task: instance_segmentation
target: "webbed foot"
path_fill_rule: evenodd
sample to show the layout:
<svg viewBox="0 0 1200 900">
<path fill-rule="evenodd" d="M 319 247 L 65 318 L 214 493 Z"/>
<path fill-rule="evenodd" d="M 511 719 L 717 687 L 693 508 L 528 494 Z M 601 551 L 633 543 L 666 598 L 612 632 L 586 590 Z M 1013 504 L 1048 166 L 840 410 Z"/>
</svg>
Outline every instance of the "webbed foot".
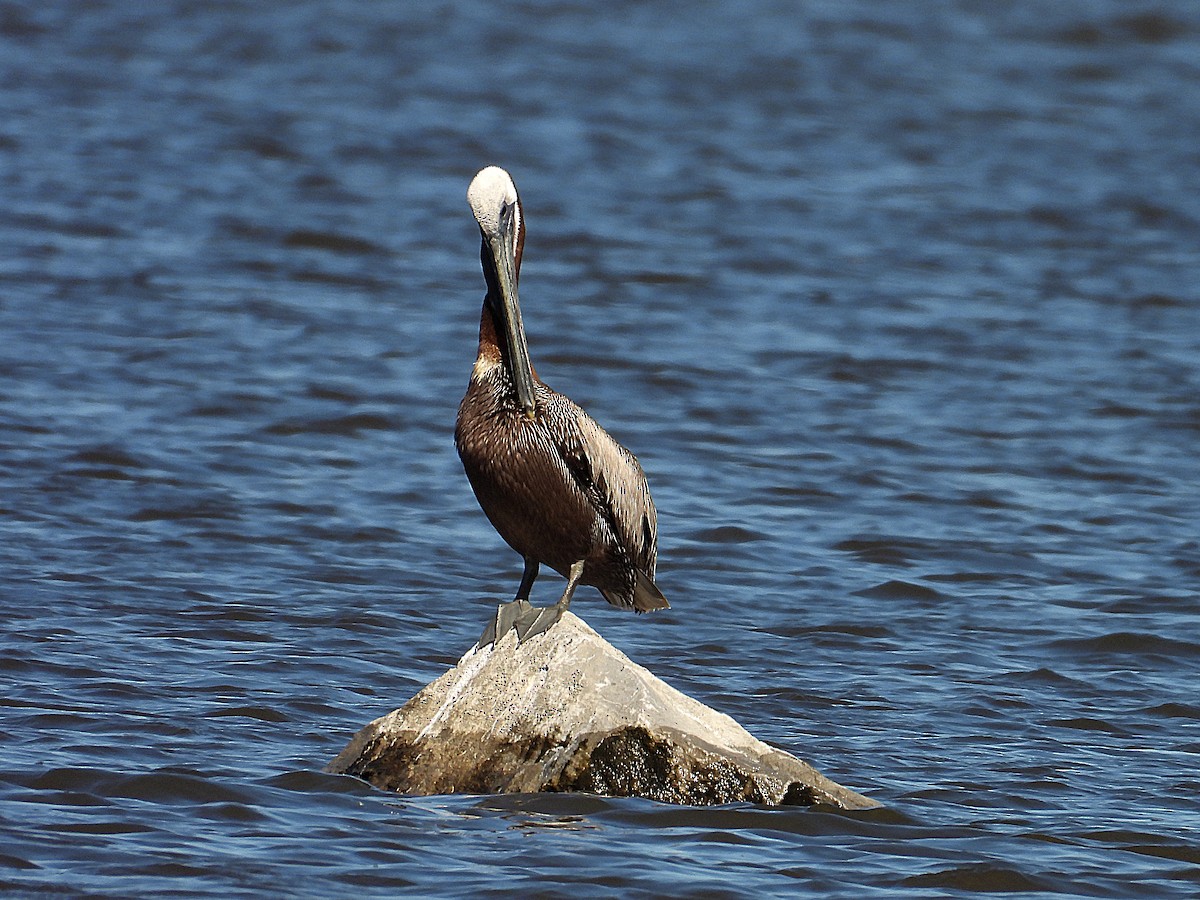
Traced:
<svg viewBox="0 0 1200 900">
<path fill-rule="evenodd" d="M 499 642 L 520 620 L 535 618 L 538 611 L 525 599 L 519 599 L 500 604 L 477 642 L 476 647 L 481 649 Z M 522 629 L 518 627 L 518 643 L 522 637 Z"/>
<path fill-rule="evenodd" d="M 537 563 L 528 560 L 517 599 L 499 606 L 492 621 L 487 625 L 475 647 L 479 650 L 497 643 L 511 630 L 516 629 L 518 645 L 529 638 L 544 633 L 560 620 L 569 607 L 573 595 L 582 578 L 585 561 L 580 559 L 571 566 L 566 587 L 558 603 L 551 607 L 533 607 L 526 598 L 529 589 L 537 572 Z"/>
<path fill-rule="evenodd" d="M 518 645 L 532 637 L 544 633 L 560 620 L 568 607 L 560 603 L 549 607 L 534 607 L 528 601 L 521 599 L 499 605 L 493 618 L 484 630 L 476 644 L 477 648 L 482 649 L 498 643 L 512 630 L 516 631 Z"/>
<path fill-rule="evenodd" d="M 515 624 L 518 635 L 518 643 L 545 632 L 560 620 L 567 607 L 560 603 L 553 606 L 535 608 L 530 606 L 531 615 L 522 616 Z"/>
</svg>

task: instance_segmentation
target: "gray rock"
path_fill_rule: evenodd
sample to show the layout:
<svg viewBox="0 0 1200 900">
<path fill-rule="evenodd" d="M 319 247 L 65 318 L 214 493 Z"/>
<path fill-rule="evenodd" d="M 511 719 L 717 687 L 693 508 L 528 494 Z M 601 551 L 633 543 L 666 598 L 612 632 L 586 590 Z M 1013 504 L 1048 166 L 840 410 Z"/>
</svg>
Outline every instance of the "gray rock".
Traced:
<svg viewBox="0 0 1200 900">
<path fill-rule="evenodd" d="M 761 742 L 730 718 L 675 690 L 617 650 L 569 611 L 556 626 L 518 646 L 512 631 L 496 647 L 473 648 L 451 669 L 398 709 L 365 726 L 325 770 L 357 776 L 382 789 L 412 794 L 580 791 L 612 796 L 638 796 L 668 803 L 706 805 L 746 801 L 771 805 L 820 803 L 848 809 L 871 808 L 880 804 L 833 782 L 796 757 Z"/>
</svg>

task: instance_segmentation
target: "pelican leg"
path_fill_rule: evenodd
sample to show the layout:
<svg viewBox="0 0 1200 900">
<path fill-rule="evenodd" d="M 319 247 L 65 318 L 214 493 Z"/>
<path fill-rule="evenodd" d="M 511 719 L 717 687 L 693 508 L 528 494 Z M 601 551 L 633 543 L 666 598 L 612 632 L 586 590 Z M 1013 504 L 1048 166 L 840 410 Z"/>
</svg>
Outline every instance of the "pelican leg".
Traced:
<svg viewBox="0 0 1200 900">
<path fill-rule="evenodd" d="M 522 577 L 515 599 L 517 601 L 523 600 L 528 601 L 532 586 L 539 572 L 540 564 L 537 560 L 527 557 L 524 560 L 524 569 Z"/>
<path fill-rule="evenodd" d="M 546 631 L 559 621 L 569 607 L 572 597 L 582 578 L 585 560 L 580 560 L 572 565 L 568 578 L 568 583 L 560 600 L 552 607 L 537 608 L 529 607 L 533 615 L 526 614 L 517 619 L 515 624 L 518 634 L 518 642 L 523 641 Z"/>
<path fill-rule="evenodd" d="M 479 648 L 484 648 L 501 640 L 521 618 L 537 614 L 528 599 L 533 584 L 538 574 L 540 566 L 539 561 L 526 557 L 524 561 L 523 575 L 514 600 L 507 603 L 500 604 L 475 645 Z"/>
</svg>

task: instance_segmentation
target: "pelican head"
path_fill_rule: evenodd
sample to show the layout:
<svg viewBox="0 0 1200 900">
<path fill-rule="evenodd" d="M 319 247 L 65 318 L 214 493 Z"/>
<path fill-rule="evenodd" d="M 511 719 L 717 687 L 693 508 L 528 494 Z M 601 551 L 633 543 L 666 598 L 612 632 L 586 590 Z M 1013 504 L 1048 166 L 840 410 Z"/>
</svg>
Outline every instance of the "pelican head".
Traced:
<svg viewBox="0 0 1200 900">
<path fill-rule="evenodd" d="M 481 260 L 488 289 L 486 301 L 499 320 L 504 341 L 501 347 L 506 366 L 516 391 L 517 399 L 525 414 L 532 419 L 536 414 L 532 372 L 518 298 L 517 281 L 524 236 L 524 224 L 516 187 L 508 173 L 499 167 L 489 166 L 475 176 L 467 190 L 467 198 L 482 235 Z"/>
<path fill-rule="evenodd" d="M 467 198 L 477 221 L 484 235 L 494 235 L 499 232 L 501 219 L 506 209 L 518 203 L 518 196 L 516 188 L 510 175 L 502 168 L 495 166 L 488 166 L 480 171 L 473 179 L 468 189 Z"/>
</svg>

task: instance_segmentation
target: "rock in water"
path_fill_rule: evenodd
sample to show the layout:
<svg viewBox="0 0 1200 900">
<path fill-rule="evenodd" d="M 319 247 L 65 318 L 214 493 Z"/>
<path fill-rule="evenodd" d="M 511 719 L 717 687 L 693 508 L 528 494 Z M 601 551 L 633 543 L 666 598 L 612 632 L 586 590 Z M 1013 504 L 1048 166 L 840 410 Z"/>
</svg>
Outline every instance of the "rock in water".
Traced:
<svg viewBox="0 0 1200 900">
<path fill-rule="evenodd" d="M 412 794 L 580 791 L 612 796 L 637 796 L 675 804 L 706 805 L 746 801 L 771 805 L 820 803 L 848 809 L 871 808 L 879 804 L 827 779 L 806 763 L 755 738 L 732 719 L 675 690 L 609 644 L 570 611 L 557 625 L 515 648 L 515 631 L 490 648 L 473 648 L 451 669 L 397 710 L 365 726 L 327 767 L 328 772 L 354 775 L 382 789 Z"/>
</svg>

